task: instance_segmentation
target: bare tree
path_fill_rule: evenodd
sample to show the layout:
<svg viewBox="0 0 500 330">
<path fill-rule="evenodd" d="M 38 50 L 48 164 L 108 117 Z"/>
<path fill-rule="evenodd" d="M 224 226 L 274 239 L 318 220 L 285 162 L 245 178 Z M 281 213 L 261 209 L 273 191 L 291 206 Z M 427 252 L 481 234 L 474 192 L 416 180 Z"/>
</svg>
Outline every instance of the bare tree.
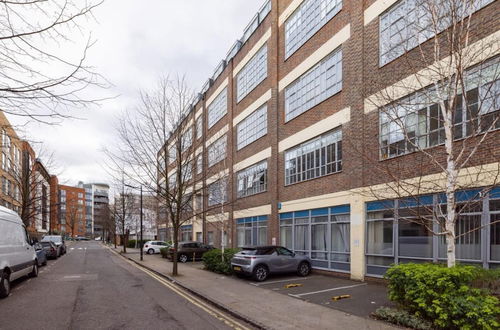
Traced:
<svg viewBox="0 0 500 330">
<path fill-rule="evenodd" d="M 140 93 L 140 102 L 136 108 L 125 112 L 119 120 L 117 131 L 120 140 L 115 150 L 105 150 L 109 160 L 109 168 L 116 173 L 124 173 L 126 181 L 135 186 L 142 186 L 145 193 L 157 196 L 160 209 L 165 211 L 167 218 L 166 226 L 172 228 L 172 237 L 174 245 L 172 275 L 178 275 L 177 256 L 180 227 L 196 216 L 193 206 L 193 196 L 202 191 L 202 187 L 195 186 L 193 182 L 194 150 L 193 135 L 196 129 L 192 117 L 187 116 L 194 100 L 194 94 L 187 86 L 184 78 L 171 79 L 167 76 L 159 79 L 155 89 L 149 92 L 145 91 Z"/>
<path fill-rule="evenodd" d="M 123 246 L 123 253 L 126 253 L 127 246 L 130 232 L 132 215 L 134 212 L 134 200 L 133 195 L 129 193 L 125 185 L 123 180 L 121 187 L 121 193 L 115 197 L 114 207 L 112 213 L 114 220 L 115 227 L 121 237 L 121 242 Z"/>
<path fill-rule="evenodd" d="M 80 228 L 84 228 L 84 205 L 78 203 L 79 199 L 75 197 L 67 197 L 67 201 L 66 206 L 67 204 L 65 215 L 66 225 L 70 230 L 71 237 L 75 237 L 75 232 Z"/>
<path fill-rule="evenodd" d="M 81 93 L 89 86 L 105 87 L 107 82 L 86 63 L 87 53 L 93 42 L 84 24 L 93 18 L 93 12 L 103 1 L 39 0 L 22 1 L 18 0 L 0 0 L 0 109 L 12 115 L 23 116 L 40 122 L 49 123 L 68 117 L 67 108 L 83 107 L 97 103 L 99 99 L 88 98 Z M 75 45 L 81 49 L 77 53 L 63 52 L 62 49 Z"/>
<path fill-rule="evenodd" d="M 463 0 L 437 0 L 421 1 L 407 1 L 401 5 L 408 7 L 404 12 L 409 14 L 403 18 L 406 28 L 400 31 L 397 37 L 386 39 L 381 38 L 381 52 L 387 50 L 398 51 L 394 39 L 401 41 L 403 69 L 416 73 L 391 87 L 382 90 L 368 97 L 370 107 L 378 109 L 380 118 L 380 154 L 372 158 L 374 171 L 382 173 L 392 182 L 382 188 L 369 189 L 367 193 L 380 199 L 391 195 L 416 200 L 418 214 L 408 215 L 407 220 L 418 222 L 433 234 L 446 237 L 448 267 L 454 266 L 456 262 L 456 241 L 458 237 L 482 229 L 480 224 L 466 232 L 458 233 L 456 225 L 460 215 L 470 209 L 473 198 L 468 202 L 457 200 L 457 192 L 471 187 L 486 186 L 476 197 L 484 197 L 491 186 L 498 182 L 500 170 L 498 166 L 482 165 L 475 158 L 499 137 L 490 131 L 500 128 L 500 80 L 500 63 L 498 57 L 494 57 L 500 48 L 500 39 L 490 36 L 475 42 L 473 31 L 482 23 L 474 20 L 473 15 L 487 1 Z M 407 170 L 401 170 L 401 161 L 380 163 L 379 159 L 386 159 L 413 152 L 419 153 L 415 158 L 420 165 L 413 168 L 410 176 Z M 419 202 L 421 195 L 444 190 L 444 207 L 429 206 Z M 390 51 L 380 58 L 384 63 L 393 59 Z M 427 174 L 440 173 L 438 177 Z M 469 169 L 476 165 L 475 172 Z"/>
</svg>

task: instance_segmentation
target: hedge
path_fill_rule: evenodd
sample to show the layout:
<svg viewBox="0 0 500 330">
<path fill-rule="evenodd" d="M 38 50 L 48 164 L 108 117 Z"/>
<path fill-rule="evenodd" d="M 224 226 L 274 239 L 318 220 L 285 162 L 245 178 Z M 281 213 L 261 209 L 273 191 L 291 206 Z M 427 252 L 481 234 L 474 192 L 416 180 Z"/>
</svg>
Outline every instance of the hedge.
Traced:
<svg viewBox="0 0 500 330">
<path fill-rule="evenodd" d="M 223 274 L 230 275 L 233 273 L 231 265 L 231 260 L 234 255 L 239 251 L 239 249 L 231 248 L 226 248 L 224 251 L 224 261 L 222 261 L 222 253 L 221 249 L 213 249 L 205 253 L 202 258 L 205 268 L 210 271 Z"/>
<path fill-rule="evenodd" d="M 451 329 L 496 329 L 500 327 L 499 319 L 500 311 L 500 304 L 498 298 L 494 297 L 488 289 L 473 287 L 473 282 L 479 279 L 488 277 L 486 272 L 476 267 L 460 265 L 450 268 L 443 265 L 433 264 L 414 264 L 410 263 L 397 265 L 390 268 L 385 276 L 389 281 L 389 298 L 397 303 L 407 311 L 432 322 L 435 327 Z"/>
<path fill-rule="evenodd" d="M 168 252 L 169 248 L 165 247 L 161 248 L 160 249 L 160 253 L 162 257 L 163 258 L 168 258 Z"/>
<path fill-rule="evenodd" d="M 135 248 L 136 246 L 136 240 L 132 239 L 130 240 L 128 240 L 127 244 L 127 248 Z M 150 240 L 142 240 L 142 244 L 140 244 L 141 249 L 143 245 L 148 241 Z M 139 241 L 140 243 L 140 240 Z"/>
</svg>

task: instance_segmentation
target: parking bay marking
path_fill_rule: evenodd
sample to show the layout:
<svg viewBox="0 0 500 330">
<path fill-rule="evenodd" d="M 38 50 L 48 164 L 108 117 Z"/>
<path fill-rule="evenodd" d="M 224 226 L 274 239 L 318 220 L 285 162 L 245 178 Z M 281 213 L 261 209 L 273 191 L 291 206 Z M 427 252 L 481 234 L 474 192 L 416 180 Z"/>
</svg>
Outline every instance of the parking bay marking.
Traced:
<svg viewBox="0 0 500 330">
<path fill-rule="evenodd" d="M 298 281 L 310 279 L 307 277 L 302 277 L 300 278 L 296 278 L 281 280 L 267 282 L 257 283 L 249 282 L 249 284 L 256 286 L 258 286 L 270 284 L 286 282 L 293 281 Z"/>
<path fill-rule="evenodd" d="M 305 296 L 320 293 L 333 291 L 338 290 L 352 288 L 367 285 L 367 283 L 361 283 L 363 284 L 359 284 L 353 285 L 340 287 L 328 289 L 317 291 L 304 293 L 298 294 L 288 294 L 288 295 L 293 297 L 300 298 L 303 296 Z"/>
</svg>

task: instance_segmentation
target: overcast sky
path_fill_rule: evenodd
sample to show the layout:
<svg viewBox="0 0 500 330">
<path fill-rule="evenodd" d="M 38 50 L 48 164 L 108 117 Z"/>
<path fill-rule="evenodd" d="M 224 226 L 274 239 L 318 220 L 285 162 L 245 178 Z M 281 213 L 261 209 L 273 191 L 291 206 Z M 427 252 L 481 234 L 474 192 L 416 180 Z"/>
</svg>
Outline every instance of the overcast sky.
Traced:
<svg viewBox="0 0 500 330">
<path fill-rule="evenodd" d="M 131 0 L 106 0 L 104 4 L 95 10 L 96 23 L 91 22 L 92 36 L 97 42 L 90 52 L 87 64 L 93 66 L 113 84 L 107 95 L 118 95 L 118 97 L 104 102 L 101 107 L 76 113 L 83 120 L 67 120 L 57 127 L 30 123 L 24 130 L 29 141 L 39 141 L 43 148 L 54 152 L 54 160 L 58 167 L 57 171 L 61 181 L 67 184 L 75 184 L 79 181 L 98 181 L 107 182 L 109 179 L 102 165 L 104 158 L 101 149 L 115 142 L 113 127 L 116 118 L 123 109 L 133 107 L 139 89 L 147 89 L 153 86 L 160 74 L 176 73 L 185 74 L 192 88 L 199 90 L 235 41 L 242 36 L 243 30 L 261 6 L 265 0 L 149 0 L 145 1 Z M 13 124 L 22 124 L 22 120 L 18 118 L 9 118 Z M 75 53 L 82 50 L 75 45 Z"/>
</svg>

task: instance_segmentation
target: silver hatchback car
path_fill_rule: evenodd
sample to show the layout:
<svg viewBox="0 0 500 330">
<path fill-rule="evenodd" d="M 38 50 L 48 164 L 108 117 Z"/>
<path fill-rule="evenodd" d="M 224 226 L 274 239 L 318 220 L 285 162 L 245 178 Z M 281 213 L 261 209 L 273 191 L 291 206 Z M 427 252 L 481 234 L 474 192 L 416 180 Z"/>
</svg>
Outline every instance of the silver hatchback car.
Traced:
<svg viewBox="0 0 500 330">
<path fill-rule="evenodd" d="M 300 276 L 307 276 L 311 270 L 311 260 L 307 257 L 302 255 L 298 255 L 291 251 L 281 246 L 252 246 L 248 247 L 243 247 L 241 251 L 234 255 L 231 261 L 232 268 L 237 276 L 251 275 L 257 281 L 264 281 L 271 273 L 288 273 L 295 272 Z"/>
</svg>

